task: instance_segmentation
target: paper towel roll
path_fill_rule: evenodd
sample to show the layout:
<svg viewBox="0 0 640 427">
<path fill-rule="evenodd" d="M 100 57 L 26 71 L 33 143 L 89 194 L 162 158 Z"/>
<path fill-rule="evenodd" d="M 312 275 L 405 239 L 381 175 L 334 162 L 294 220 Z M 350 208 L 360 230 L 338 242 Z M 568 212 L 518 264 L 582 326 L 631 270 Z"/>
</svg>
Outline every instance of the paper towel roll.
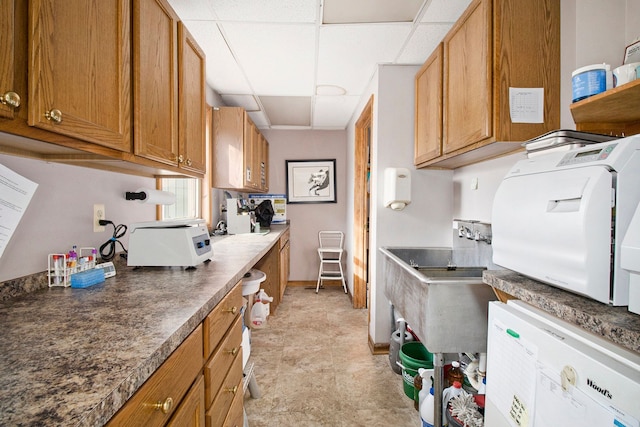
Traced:
<svg viewBox="0 0 640 427">
<path fill-rule="evenodd" d="M 151 204 L 164 205 L 170 205 L 175 203 L 176 197 L 174 193 L 152 189 L 146 188 L 140 188 L 134 193 L 134 197 L 128 197 L 133 193 L 127 193 L 127 199 L 134 199 L 139 201 L 139 203 Z"/>
</svg>

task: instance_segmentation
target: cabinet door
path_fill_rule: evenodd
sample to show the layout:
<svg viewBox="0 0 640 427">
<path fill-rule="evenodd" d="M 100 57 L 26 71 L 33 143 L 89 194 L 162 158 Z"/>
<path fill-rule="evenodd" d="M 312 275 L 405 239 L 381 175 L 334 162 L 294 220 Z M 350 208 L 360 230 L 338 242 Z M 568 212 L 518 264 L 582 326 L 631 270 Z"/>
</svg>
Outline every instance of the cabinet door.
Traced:
<svg viewBox="0 0 640 427">
<path fill-rule="evenodd" d="M 178 138 L 177 115 L 178 108 L 177 31 L 178 16 L 164 0 L 143 0 L 134 2 L 134 105 L 134 153 L 140 156 L 175 166 L 178 161 Z"/>
<path fill-rule="evenodd" d="M 20 106 L 20 95 L 16 91 L 14 76 L 15 62 L 15 25 L 14 4 L 14 0 L 3 1 L 3 6 L 0 12 L 0 34 L 6 35 L 0 39 L 0 57 L 3 59 L 0 62 L 0 117 L 12 119 L 16 108 Z"/>
<path fill-rule="evenodd" d="M 131 151 L 131 71 L 130 23 L 131 9 L 129 0 L 34 0 L 30 2 L 29 91 L 29 125 L 123 151 Z"/>
<path fill-rule="evenodd" d="M 202 173 L 206 172 L 205 127 L 205 57 L 204 53 L 181 22 L 178 24 L 179 46 L 179 107 L 179 167 Z"/>
<path fill-rule="evenodd" d="M 443 152 L 447 154 L 492 136 L 493 99 L 492 86 L 491 21 L 491 0 L 475 0 L 445 38 L 444 43 L 444 119 Z"/>
<path fill-rule="evenodd" d="M 244 185 L 246 188 L 253 189 L 257 188 L 257 183 L 259 179 L 259 171 L 256 166 L 257 156 L 257 129 L 245 111 L 244 143 L 243 153 L 244 161 Z"/>
<path fill-rule="evenodd" d="M 414 164 L 418 165 L 426 161 L 436 158 L 442 154 L 442 56 L 442 44 L 440 44 L 426 61 L 416 75 L 415 82 L 415 141 Z"/>
<path fill-rule="evenodd" d="M 223 189 L 238 189 L 244 187 L 244 160 L 243 156 L 244 126 L 244 112 L 242 108 L 236 107 L 219 107 L 214 109 L 213 114 L 212 155 L 213 172 L 212 170 L 212 187 Z"/>
<path fill-rule="evenodd" d="M 193 427 L 205 427 L 205 401 L 204 397 L 205 389 L 203 376 L 199 375 L 196 381 L 191 388 L 176 411 L 166 427 L 182 427 L 186 426 Z"/>
</svg>

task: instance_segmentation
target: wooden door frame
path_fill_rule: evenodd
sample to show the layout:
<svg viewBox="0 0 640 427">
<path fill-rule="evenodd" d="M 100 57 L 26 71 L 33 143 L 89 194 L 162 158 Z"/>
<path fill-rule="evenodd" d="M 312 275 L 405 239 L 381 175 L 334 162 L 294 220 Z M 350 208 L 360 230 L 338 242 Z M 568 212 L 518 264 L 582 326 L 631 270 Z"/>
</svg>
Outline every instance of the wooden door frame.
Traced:
<svg viewBox="0 0 640 427">
<path fill-rule="evenodd" d="M 372 94 L 355 125 L 354 182 L 354 225 L 353 283 L 354 287 L 353 308 L 367 308 L 367 280 L 366 280 L 368 264 L 367 247 L 367 219 L 368 213 L 367 202 L 367 164 L 370 160 L 371 153 L 367 151 L 367 146 L 370 142 L 371 129 L 373 116 L 373 104 L 374 98 Z"/>
</svg>

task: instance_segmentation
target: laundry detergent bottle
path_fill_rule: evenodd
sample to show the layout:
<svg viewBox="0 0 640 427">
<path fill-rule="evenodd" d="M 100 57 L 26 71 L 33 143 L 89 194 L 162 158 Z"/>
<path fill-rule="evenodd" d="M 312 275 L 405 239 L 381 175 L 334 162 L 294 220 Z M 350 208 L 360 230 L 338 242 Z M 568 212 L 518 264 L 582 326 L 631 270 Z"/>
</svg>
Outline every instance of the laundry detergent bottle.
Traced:
<svg viewBox="0 0 640 427">
<path fill-rule="evenodd" d="M 433 387 L 431 387 L 427 396 L 421 404 L 420 407 L 421 427 L 434 427 L 434 399 L 434 391 Z"/>
</svg>

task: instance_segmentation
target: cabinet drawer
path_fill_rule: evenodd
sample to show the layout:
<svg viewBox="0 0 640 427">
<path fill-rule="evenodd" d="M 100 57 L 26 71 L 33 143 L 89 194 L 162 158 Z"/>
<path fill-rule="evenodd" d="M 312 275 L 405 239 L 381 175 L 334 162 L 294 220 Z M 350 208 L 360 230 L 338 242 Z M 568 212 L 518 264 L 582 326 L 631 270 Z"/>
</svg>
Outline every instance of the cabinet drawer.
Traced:
<svg viewBox="0 0 640 427">
<path fill-rule="evenodd" d="M 204 426 L 205 422 L 204 379 L 202 375 L 199 375 L 197 379 L 182 402 L 171 420 L 167 425 L 167 427 L 200 426 Z"/>
<path fill-rule="evenodd" d="M 244 423 L 243 394 L 238 393 L 234 398 L 228 413 L 225 421 L 223 425 L 225 427 L 242 427 Z"/>
<path fill-rule="evenodd" d="M 142 386 L 109 422 L 109 426 L 133 425 L 160 426 L 165 424 L 189 389 L 194 379 L 200 373 L 203 363 L 202 351 L 203 345 L 202 327 L 199 325 Z M 158 407 L 158 402 L 161 406 L 163 402 L 167 404 L 167 408 Z"/>
<path fill-rule="evenodd" d="M 237 354 L 232 366 L 221 387 L 214 399 L 213 403 L 206 413 L 206 423 L 207 427 L 218 427 L 224 425 L 224 422 L 235 398 L 239 396 L 243 396 L 243 388 L 242 381 L 243 377 L 242 364 L 242 356 L 241 352 Z"/>
<path fill-rule="evenodd" d="M 204 358 L 208 359 L 218 345 L 220 341 L 231 325 L 239 316 L 240 310 L 243 304 L 242 299 L 242 287 L 240 281 L 216 306 L 206 318 L 203 323 L 204 325 Z"/>
<path fill-rule="evenodd" d="M 204 370 L 206 386 L 206 398 L 207 408 L 211 403 L 218 392 L 236 356 L 242 352 L 242 336 L 241 319 L 239 316 L 222 342 L 218 347 L 211 358 L 206 364 Z"/>
</svg>

